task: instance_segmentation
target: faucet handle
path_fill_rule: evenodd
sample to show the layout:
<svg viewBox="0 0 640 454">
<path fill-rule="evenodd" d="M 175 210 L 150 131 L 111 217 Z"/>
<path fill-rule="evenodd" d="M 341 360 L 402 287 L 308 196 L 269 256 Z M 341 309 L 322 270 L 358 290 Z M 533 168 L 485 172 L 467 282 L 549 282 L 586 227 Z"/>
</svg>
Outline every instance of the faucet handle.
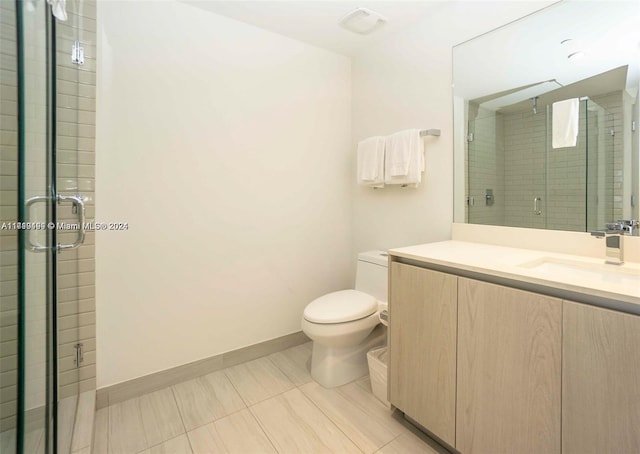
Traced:
<svg viewBox="0 0 640 454">
<path fill-rule="evenodd" d="M 599 231 L 591 232 L 591 235 L 597 237 L 603 237 L 609 234 L 633 234 L 633 230 L 639 227 L 640 224 L 638 220 L 634 219 L 629 220 L 619 220 L 616 222 L 606 223 L 605 228 L 606 226 L 606 231 Z"/>
<path fill-rule="evenodd" d="M 634 229 L 638 227 L 639 223 L 637 219 L 626 220 L 622 219 L 624 220 L 618 220 L 617 223 L 620 227 L 619 228 L 622 232 L 632 234 Z"/>
</svg>

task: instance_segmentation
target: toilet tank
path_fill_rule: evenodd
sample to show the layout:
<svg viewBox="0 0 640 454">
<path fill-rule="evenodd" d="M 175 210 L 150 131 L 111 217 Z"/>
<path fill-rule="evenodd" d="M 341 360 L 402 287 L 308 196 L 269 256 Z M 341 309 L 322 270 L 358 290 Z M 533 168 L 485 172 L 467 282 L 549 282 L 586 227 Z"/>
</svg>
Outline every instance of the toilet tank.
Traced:
<svg viewBox="0 0 640 454">
<path fill-rule="evenodd" d="M 355 289 L 369 294 L 376 298 L 378 301 L 387 302 L 388 294 L 388 254 L 384 251 L 369 251 L 358 254 L 357 270 L 356 275 Z"/>
</svg>

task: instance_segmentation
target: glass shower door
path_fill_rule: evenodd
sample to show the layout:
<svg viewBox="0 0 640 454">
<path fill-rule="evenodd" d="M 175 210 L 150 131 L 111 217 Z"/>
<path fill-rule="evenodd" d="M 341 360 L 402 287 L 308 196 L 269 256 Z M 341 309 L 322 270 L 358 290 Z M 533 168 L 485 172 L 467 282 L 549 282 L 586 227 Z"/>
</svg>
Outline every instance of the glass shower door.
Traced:
<svg viewBox="0 0 640 454">
<path fill-rule="evenodd" d="M 469 120 L 468 124 L 467 149 L 467 167 L 475 170 L 468 173 L 466 193 L 468 194 L 467 205 L 467 222 L 477 224 L 500 225 L 504 223 L 505 208 L 504 173 L 504 154 L 502 140 L 502 125 L 500 115 L 480 108 L 475 118 Z"/>
<path fill-rule="evenodd" d="M 58 303 L 58 286 L 66 289 L 76 277 L 63 255 L 72 253 L 84 240 L 84 198 L 78 194 L 78 185 L 69 184 L 69 168 L 75 168 L 78 145 L 68 140 L 78 134 L 77 118 L 65 111 L 62 124 L 57 119 L 56 105 L 64 111 L 67 106 L 56 103 L 57 92 L 68 90 L 55 75 L 63 70 L 56 63 L 55 26 L 47 0 L 0 0 L 0 226 L 0 379 L 0 450 L 1 454 L 71 452 L 81 360 L 70 352 L 77 343 L 74 322 L 78 312 L 67 303 L 61 312 Z M 58 283 L 59 252 L 63 259 L 64 277 L 62 285 Z M 63 176 L 63 190 L 72 194 L 58 194 L 56 182 Z M 77 229 L 63 227 L 60 236 L 56 232 L 59 222 Z M 74 72 L 65 71 L 64 80 L 74 80 Z M 63 402 L 59 400 L 61 391 L 72 396 Z M 66 364 L 61 376 L 57 356 Z M 60 150 L 62 165 L 57 166 L 56 150 Z M 60 339 L 67 339 L 66 344 L 59 345 Z M 68 289 L 62 298 L 70 298 Z M 59 333 L 61 323 L 66 329 Z M 70 55 L 62 52 L 63 60 Z M 72 30 L 77 24 L 69 23 Z"/>
<path fill-rule="evenodd" d="M 19 452 L 53 452 L 56 430 L 54 413 L 57 396 L 56 386 L 55 337 L 55 278 L 56 272 L 55 229 L 51 227 L 55 220 L 55 184 L 53 146 L 53 107 L 52 67 L 53 55 L 49 40 L 52 24 L 47 4 L 44 0 L 17 2 L 18 56 L 18 221 L 28 223 L 18 230 L 19 339 L 21 347 L 19 366 L 18 445 Z"/>
<path fill-rule="evenodd" d="M 621 218 L 622 212 L 615 210 L 615 185 L 618 172 L 621 168 L 620 150 L 624 147 L 615 144 L 616 137 L 615 133 L 616 123 L 614 114 L 600 105 L 594 100 L 588 99 L 584 101 L 586 112 L 587 172 L 586 191 L 587 195 L 586 204 L 586 231 L 602 230 L 607 223 Z"/>
<path fill-rule="evenodd" d="M 17 222 L 18 216 L 18 149 L 17 145 L 18 129 L 18 96 L 16 11 L 14 2 L 0 1 L 0 195 L 0 219 L 3 227 L 0 232 L 0 452 L 12 453 L 16 452 L 18 409 L 18 269 L 18 231 L 10 228 L 7 223 Z"/>
<path fill-rule="evenodd" d="M 613 180 L 615 173 L 613 164 L 615 157 L 614 137 L 612 133 L 614 126 L 614 116 L 591 99 L 586 97 L 580 100 L 578 136 L 576 146 L 572 147 L 553 149 L 551 142 L 551 133 L 547 134 L 546 181 L 546 210 L 545 215 L 546 229 L 574 231 L 591 231 L 603 229 L 608 219 L 616 219 L 613 210 Z M 549 111 L 548 131 L 551 131 L 552 113 Z"/>
<path fill-rule="evenodd" d="M 14 1 L 2 0 L 0 4 L 0 143 L 1 237 L 0 248 L 0 452 L 5 453 L 38 453 L 51 452 L 55 438 L 55 422 L 54 413 L 56 397 L 55 333 L 54 329 L 55 293 L 55 231 L 50 224 L 55 219 L 53 151 L 51 64 L 53 58 L 50 46 L 51 22 L 46 0 Z"/>
</svg>

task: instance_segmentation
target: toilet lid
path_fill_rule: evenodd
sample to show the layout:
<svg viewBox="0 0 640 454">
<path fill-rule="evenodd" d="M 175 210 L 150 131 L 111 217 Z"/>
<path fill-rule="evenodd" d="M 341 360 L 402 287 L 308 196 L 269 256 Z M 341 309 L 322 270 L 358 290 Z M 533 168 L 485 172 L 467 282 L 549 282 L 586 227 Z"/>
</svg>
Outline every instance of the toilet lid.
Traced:
<svg viewBox="0 0 640 454">
<path fill-rule="evenodd" d="M 318 298 L 307 305 L 304 311 L 304 318 L 310 322 L 322 324 L 326 324 L 347 322 L 357 320 L 368 316 L 377 311 L 377 300 L 372 296 L 366 293 L 350 289 L 331 293 Z"/>
</svg>

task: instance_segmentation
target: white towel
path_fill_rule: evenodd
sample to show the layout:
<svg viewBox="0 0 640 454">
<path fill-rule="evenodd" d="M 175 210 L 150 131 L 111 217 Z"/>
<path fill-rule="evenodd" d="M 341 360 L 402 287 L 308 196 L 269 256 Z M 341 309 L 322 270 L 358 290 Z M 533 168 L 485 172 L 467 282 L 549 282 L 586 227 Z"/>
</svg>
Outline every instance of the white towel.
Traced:
<svg viewBox="0 0 640 454">
<path fill-rule="evenodd" d="M 415 187 L 421 182 L 422 174 L 425 168 L 424 153 L 424 148 L 419 128 L 412 130 L 407 130 L 396 133 L 387 137 L 386 144 L 385 167 L 385 184 L 397 184 Z"/>
<path fill-rule="evenodd" d="M 66 4 L 66 0 L 47 0 L 50 5 L 52 9 L 52 13 L 58 20 L 62 21 L 66 21 L 67 19 Z"/>
<path fill-rule="evenodd" d="M 577 140 L 579 121 L 579 98 L 575 98 L 553 103 L 552 140 L 552 148 L 576 147 Z"/>
<path fill-rule="evenodd" d="M 380 188 L 384 186 L 385 139 L 385 137 L 377 136 L 368 138 L 358 143 L 357 156 L 357 176 L 358 184 L 364 185 L 376 188 Z"/>
</svg>

